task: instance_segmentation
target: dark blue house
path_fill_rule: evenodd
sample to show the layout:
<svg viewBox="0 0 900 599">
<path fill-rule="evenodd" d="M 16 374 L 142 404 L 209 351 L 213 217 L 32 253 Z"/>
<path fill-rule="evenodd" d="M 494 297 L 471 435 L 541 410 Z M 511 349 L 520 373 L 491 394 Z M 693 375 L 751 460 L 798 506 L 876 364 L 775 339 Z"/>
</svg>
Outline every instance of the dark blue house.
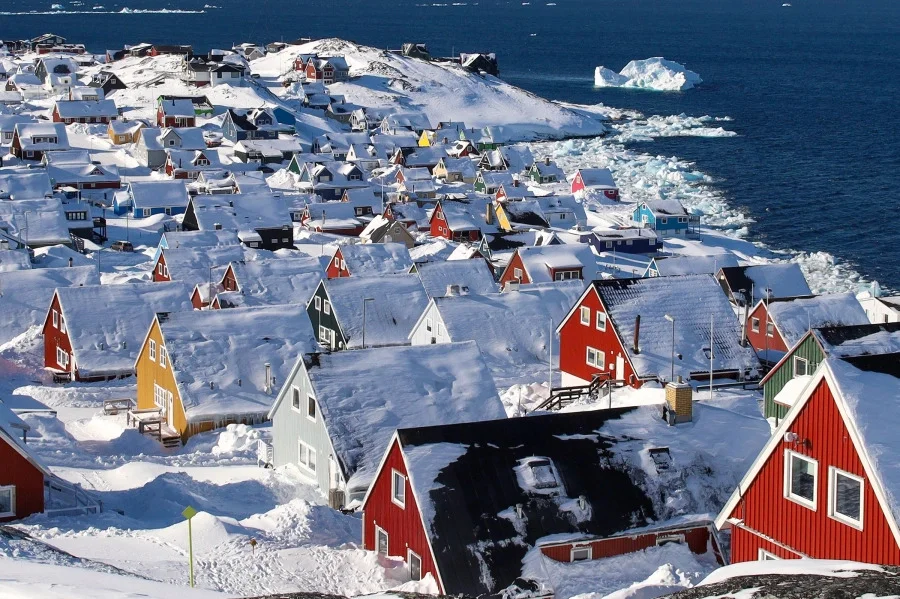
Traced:
<svg viewBox="0 0 900 599">
<path fill-rule="evenodd" d="M 225 114 L 222 130 L 224 138 L 234 143 L 245 140 L 266 139 L 277 139 L 280 132 L 289 132 L 289 128 L 279 124 L 271 110 L 265 109 L 239 110 L 230 109 Z"/>
<path fill-rule="evenodd" d="M 579 242 L 589 244 L 595 248 L 597 252 L 613 252 L 635 254 L 653 254 L 662 249 L 663 245 L 659 235 L 651 229 L 641 228 L 626 228 L 598 231 L 582 232 L 578 234 Z M 565 235 L 572 235 L 571 231 Z"/>
<path fill-rule="evenodd" d="M 691 216 L 680 202 L 676 200 L 655 200 L 642 202 L 636 206 L 633 212 L 633 220 L 637 225 L 654 230 L 662 236 L 683 236 L 689 233 L 691 229 L 698 224 L 698 218 Z"/>
</svg>

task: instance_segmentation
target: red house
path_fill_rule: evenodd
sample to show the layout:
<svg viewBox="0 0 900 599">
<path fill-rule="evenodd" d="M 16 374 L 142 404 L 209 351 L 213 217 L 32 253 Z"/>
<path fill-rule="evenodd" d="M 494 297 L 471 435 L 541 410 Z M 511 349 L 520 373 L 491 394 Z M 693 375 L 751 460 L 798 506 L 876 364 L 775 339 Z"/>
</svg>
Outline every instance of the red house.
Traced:
<svg viewBox="0 0 900 599">
<path fill-rule="evenodd" d="M 481 227 L 477 220 L 464 206 L 457 203 L 443 203 L 439 201 L 433 211 L 429 221 L 430 227 L 430 235 L 435 238 L 440 237 L 459 242 L 480 240 L 482 236 Z"/>
<path fill-rule="evenodd" d="M 893 565 L 900 565 L 900 507 L 900 479 L 896 457 L 900 448 L 900 418 L 900 353 L 841 358 L 826 358 L 750 468 L 715 522 L 718 528 L 732 528 L 731 562 L 773 559 L 813 558 L 847 560 Z"/>
<path fill-rule="evenodd" d="M 677 523 L 671 522 L 665 507 L 621 461 L 608 461 L 598 449 L 597 430 L 609 431 L 618 455 L 638 455 L 648 443 L 677 444 L 688 442 L 695 431 L 676 430 L 660 419 L 658 405 L 402 429 L 395 432 L 363 503 L 363 548 L 404 560 L 411 580 L 433 577 L 440 595 L 498 596 L 523 576 L 523 556 L 536 547 L 549 559 L 564 562 L 598 559 L 633 552 L 670 542 L 681 543 L 697 553 L 717 552 L 710 521 L 701 515 L 686 515 Z M 616 431 L 634 418 L 648 424 L 641 439 L 618 437 Z M 761 417 L 756 422 L 754 439 L 765 440 L 768 429 Z M 544 580 L 530 582 L 551 594 Z M 715 461 L 713 468 L 731 468 L 726 461 Z M 698 498 L 699 506 L 711 502 L 709 494 Z M 686 474 L 687 478 L 709 475 Z"/>
<path fill-rule="evenodd" d="M 740 325 L 728 301 L 711 274 L 651 278 L 595 280 L 587 288 L 557 328 L 560 340 L 559 364 L 563 387 L 588 385 L 596 377 L 609 378 L 637 388 L 649 380 L 668 381 L 680 375 L 684 380 L 709 377 L 711 367 L 716 378 L 738 378 L 759 364 L 752 349 L 740 345 Z M 713 357 L 711 365 L 709 354 L 711 322 L 714 330 Z"/>
<path fill-rule="evenodd" d="M 156 123 L 158 127 L 194 127 L 196 124 L 196 114 L 193 101 L 190 99 L 167 99 L 161 98 L 158 103 Z"/>
<path fill-rule="evenodd" d="M 164 252 L 160 252 L 155 263 L 154 262 L 152 278 L 154 282 L 167 282 L 172 281 L 169 272 Z"/>
<path fill-rule="evenodd" d="M 72 357 L 73 349 L 67 331 L 66 321 L 58 293 L 54 293 L 49 310 L 42 329 L 42 334 L 44 338 L 44 366 L 58 371 L 74 373 L 74 361 Z"/>
<path fill-rule="evenodd" d="M 4 466 L 0 470 L 0 523 L 23 518 L 44 511 L 45 505 L 44 489 L 45 477 L 53 476 L 29 453 L 26 445 L 9 425 L 8 420 L 14 420 L 24 425 L 23 432 L 28 428 L 4 406 L 0 405 L 0 462 Z"/>
<path fill-rule="evenodd" d="M 85 100 L 60 100 L 55 103 L 52 112 L 52 121 L 56 123 L 72 124 L 77 123 L 85 124 L 90 123 L 108 124 L 119 116 L 114 100 L 89 101 Z"/>
<path fill-rule="evenodd" d="M 865 312 L 852 293 L 841 294 L 779 298 L 759 301 L 751 311 L 746 324 L 746 335 L 750 344 L 764 362 L 776 363 L 812 328 L 860 325 L 870 324 Z"/>
<path fill-rule="evenodd" d="M 605 197 L 611 200 L 619 201 L 619 190 L 615 182 L 609 169 L 603 168 L 583 168 L 577 170 L 573 179 L 570 191 L 574 194 L 582 193 L 592 189 L 601 191 Z"/>
<path fill-rule="evenodd" d="M 596 261 L 590 245 L 577 243 L 545 246 L 526 246 L 517 248 L 499 279 L 501 286 L 514 282 L 524 285 L 535 283 L 547 283 L 570 280 L 593 280 L 597 275 Z"/>
<path fill-rule="evenodd" d="M 379 244 L 359 244 L 345 245 L 337 248 L 326 269 L 326 275 L 328 279 L 356 276 L 370 277 L 394 274 L 405 274 L 410 272 L 413 262 L 405 245 L 398 243 L 381 243 Z"/>
</svg>

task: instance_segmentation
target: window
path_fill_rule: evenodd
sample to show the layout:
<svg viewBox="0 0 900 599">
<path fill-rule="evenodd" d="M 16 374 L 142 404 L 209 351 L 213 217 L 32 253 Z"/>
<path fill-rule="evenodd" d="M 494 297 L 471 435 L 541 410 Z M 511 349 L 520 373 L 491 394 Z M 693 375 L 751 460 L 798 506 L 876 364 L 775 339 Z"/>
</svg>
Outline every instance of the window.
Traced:
<svg viewBox="0 0 900 599">
<path fill-rule="evenodd" d="M 143 211 L 143 216 L 145 217 L 149 217 L 151 214 L 151 209 L 147 208 L 144 208 Z"/>
<path fill-rule="evenodd" d="M 387 556 L 389 551 L 389 540 L 388 533 L 383 529 L 377 526 L 375 527 L 376 533 L 375 535 L 376 539 L 376 550 L 377 554 Z"/>
<path fill-rule="evenodd" d="M 755 317 L 751 318 L 751 330 L 755 333 L 759 333 L 760 329 L 760 322 L 759 318 Z"/>
<path fill-rule="evenodd" d="M 159 351 L 159 364 L 162 368 L 166 368 L 167 362 L 167 352 L 166 347 L 160 346 Z"/>
<path fill-rule="evenodd" d="M 407 560 L 409 567 L 410 579 L 413 581 L 418 581 L 422 579 L 421 564 L 421 557 L 411 550 L 408 550 L 408 555 Z"/>
<path fill-rule="evenodd" d="M 686 217 L 678 217 L 678 222 L 681 223 L 686 223 L 688 222 L 688 218 Z"/>
<path fill-rule="evenodd" d="M 667 217 L 661 217 L 659 220 L 660 224 L 667 224 Z"/>
<path fill-rule="evenodd" d="M 391 484 L 392 490 L 391 498 L 393 503 L 403 508 L 405 508 L 406 477 L 401 473 L 396 470 L 392 470 L 392 480 Z"/>
<path fill-rule="evenodd" d="M 795 356 L 793 361 L 794 377 L 804 376 L 808 374 L 808 361 L 803 358 Z"/>
<path fill-rule="evenodd" d="M 298 441 L 298 452 L 299 454 L 298 461 L 300 465 L 312 473 L 316 473 L 316 451 L 309 445 L 301 441 Z"/>
<path fill-rule="evenodd" d="M 514 268 L 514 279 L 520 281 L 523 279 L 523 273 L 522 269 L 518 268 Z"/>
<path fill-rule="evenodd" d="M 307 401 L 307 418 L 314 422 L 316 421 L 317 406 L 315 398 L 312 396 L 308 396 Z"/>
<path fill-rule="evenodd" d="M 592 547 L 589 545 L 585 546 L 576 546 L 571 549 L 571 561 L 573 562 L 591 560 L 592 558 Z"/>
<path fill-rule="evenodd" d="M 54 329 L 59 327 L 59 315 L 58 311 L 54 309 L 52 312 L 52 317 L 53 325 Z"/>
<path fill-rule="evenodd" d="M 774 554 L 767 551 L 761 548 L 758 551 L 758 561 L 769 561 L 780 560 L 780 558 Z"/>
<path fill-rule="evenodd" d="M 292 407 L 298 410 L 300 409 L 300 400 L 301 394 L 299 388 L 293 386 L 291 391 L 292 395 Z"/>
<path fill-rule="evenodd" d="M 785 497 L 816 511 L 817 488 L 817 461 L 792 451 L 786 451 L 785 482 Z"/>
<path fill-rule="evenodd" d="M 774 324 L 771 322 L 767 322 L 766 326 L 767 332 L 767 336 L 770 337 L 774 337 Z"/>
<path fill-rule="evenodd" d="M 433 322 L 431 318 L 427 318 L 426 321 L 426 331 L 430 333 L 433 329 Z"/>
<path fill-rule="evenodd" d="M 151 339 L 150 341 L 149 339 L 149 359 L 152 361 L 156 361 L 156 341 Z"/>
<path fill-rule="evenodd" d="M 444 327 L 442 323 L 439 322 L 437 327 L 437 331 L 438 337 L 442 337 L 445 333 Z"/>
<path fill-rule="evenodd" d="M 590 325 L 591 320 L 590 309 L 589 307 L 581 306 L 580 309 L 580 323 L 583 325 Z"/>
<path fill-rule="evenodd" d="M 601 331 L 606 331 L 607 321 L 607 317 L 605 313 L 598 310 L 596 313 L 596 328 Z"/>
<path fill-rule="evenodd" d="M 15 486 L 0 486 L 0 517 L 6 517 L 15 516 Z"/>
<path fill-rule="evenodd" d="M 601 369 L 605 367 L 605 353 L 591 347 L 586 347 L 586 360 L 587 364 Z"/>
<path fill-rule="evenodd" d="M 863 526 L 863 478 L 833 467 L 829 471 L 829 508 L 828 513 L 830 517 L 861 530 Z"/>
<path fill-rule="evenodd" d="M 164 411 L 167 409 L 167 402 L 172 394 L 168 392 L 165 388 L 160 386 L 154 382 L 154 405 L 158 408 Z"/>
<path fill-rule="evenodd" d="M 331 305 L 329 301 L 328 300 L 324 300 L 324 312 L 327 316 L 331 314 Z"/>
<path fill-rule="evenodd" d="M 64 368 L 68 368 L 69 359 L 69 355 L 64 348 L 57 347 L 57 363 L 60 367 Z"/>
<path fill-rule="evenodd" d="M 290 243 L 290 238 L 282 238 L 282 243 L 286 244 Z"/>
<path fill-rule="evenodd" d="M 66 324 L 64 316 L 60 314 L 59 323 L 60 321 L 60 331 L 64 333 L 66 332 Z"/>
<path fill-rule="evenodd" d="M 321 297 L 317 296 L 315 296 L 314 300 L 314 304 L 315 308 L 317 311 L 321 310 Z"/>
</svg>

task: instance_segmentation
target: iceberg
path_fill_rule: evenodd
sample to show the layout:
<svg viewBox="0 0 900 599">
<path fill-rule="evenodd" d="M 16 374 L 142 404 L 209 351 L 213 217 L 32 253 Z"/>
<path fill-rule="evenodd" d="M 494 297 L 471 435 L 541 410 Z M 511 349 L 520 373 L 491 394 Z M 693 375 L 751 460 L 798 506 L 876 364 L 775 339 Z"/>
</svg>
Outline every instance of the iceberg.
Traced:
<svg viewBox="0 0 900 599">
<path fill-rule="evenodd" d="M 602 65 L 595 69 L 595 87 L 630 87 L 658 91 L 681 91 L 690 89 L 702 82 L 701 77 L 696 73 L 687 69 L 684 65 L 659 57 L 642 60 L 631 60 L 618 74 Z"/>
</svg>

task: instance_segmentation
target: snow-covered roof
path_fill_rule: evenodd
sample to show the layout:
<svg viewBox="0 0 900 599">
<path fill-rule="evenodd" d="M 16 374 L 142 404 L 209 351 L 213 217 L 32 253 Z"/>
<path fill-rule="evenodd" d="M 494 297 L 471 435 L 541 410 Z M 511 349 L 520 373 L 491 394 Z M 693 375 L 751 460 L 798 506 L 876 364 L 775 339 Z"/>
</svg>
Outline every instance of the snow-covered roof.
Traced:
<svg viewBox="0 0 900 599">
<path fill-rule="evenodd" d="M 115 102 L 112 100 L 88 101 L 84 100 L 73 100 L 71 101 L 57 101 L 55 105 L 55 109 L 60 118 L 76 118 L 105 117 L 114 118 L 119 115 Z"/>
<path fill-rule="evenodd" d="M 366 305 L 365 337 L 367 346 L 392 345 L 403 345 L 408 343 L 407 337 L 428 303 L 428 297 L 417 274 L 398 274 L 373 277 L 351 277 L 323 281 L 337 319 L 347 342 L 348 349 L 361 347 L 363 328 L 363 299 L 372 298 Z"/>
<path fill-rule="evenodd" d="M 71 344 L 75 367 L 81 376 L 95 376 L 131 372 L 146 333 L 156 313 L 168 313 L 193 310 L 190 301 L 191 287 L 180 282 L 162 283 L 144 283 L 125 284 L 59 288 L 56 293 L 65 319 L 67 333 Z"/>
<path fill-rule="evenodd" d="M 583 279 L 592 280 L 596 277 L 597 269 L 595 256 L 590 246 L 586 244 L 561 244 L 557 245 L 521 247 L 516 250 L 525 267 L 526 272 L 532 283 L 543 283 L 554 282 L 552 270 L 581 268 Z"/>
<path fill-rule="evenodd" d="M 618 189 L 611 172 L 608 168 L 581 168 L 576 171 L 576 175 L 580 173 L 585 187 L 592 187 L 604 189 Z"/>
<path fill-rule="evenodd" d="M 239 245 L 240 242 L 233 231 L 219 230 L 204 230 L 202 231 L 169 231 L 162 234 L 159 247 L 175 249 L 184 248 L 195 248 L 221 246 L 232 246 Z"/>
<path fill-rule="evenodd" d="M 654 261 L 659 276 L 672 276 L 694 274 L 716 274 L 720 268 L 738 265 L 736 257 L 732 254 L 721 254 L 710 256 L 675 256 L 662 258 L 658 257 Z M 639 232 L 645 229 L 631 229 Z"/>
<path fill-rule="evenodd" d="M 222 310 L 197 311 L 174 314 L 160 323 L 163 336 L 188 421 L 202 421 L 220 416 L 268 413 L 278 388 L 287 378 L 296 357 L 317 347 L 309 320 L 302 304 L 293 304 Z M 272 385 L 266 392 L 265 363 L 271 364 Z"/>
<path fill-rule="evenodd" d="M 687 216 L 688 214 L 683 205 L 677 200 L 650 200 L 642 203 L 655 215 L 660 216 Z"/>
<path fill-rule="evenodd" d="M 33 200 L 0 201 L 0 221 L 10 234 L 15 236 L 31 245 L 43 245 L 66 244 L 71 242 L 67 221 L 60 202 L 56 197 L 47 199 Z"/>
<path fill-rule="evenodd" d="M 470 198 L 466 201 L 441 201 L 439 205 L 449 228 L 454 232 L 478 230 L 485 234 L 496 233 L 498 229 L 497 224 L 487 224 L 485 220 L 486 209 L 491 200 L 484 198 Z"/>
<path fill-rule="evenodd" d="M 845 293 L 808 297 L 776 299 L 768 303 L 769 318 L 773 321 L 788 348 L 793 347 L 811 328 L 862 325 L 869 324 L 868 317 L 853 293 Z"/>
<path fill-rule="evenodd" d="M 814 329 L 810 334 L 814 335 L 827 355 L 837 357 L 843 357 L 900 352 L 900 323 L 879 323 L 854 326 L 834 327 L 825 327 Z"/>
<path fill-rule="evenodd" d="M 594 281 L 593 286 L 601 298 L 605 308 L 639 377 L 669 379 L 671 374 L 673 325 L 675 333 L 675 352 L 681 354 L 683 358 L 674 360 L 674 372 L 688 379 L 692 373 L 709 372 L 710 360 L 704 349 L 710 346 L 710 326 L 714 326 L 713 345 L 713 370 L 718 371 L 743 370 L 757 366 L 758 362 L 752 349 L 740 345 L 740 325 L 731 306 L 712 276 L 704 274 L 636 279 L 618 279 Z M 639 353 L 633 352 L 635 320 L 637 316 L 641 316 L 639 338 Z M 665 318 L 666 314 L 674 319 L 674 324 Z"/>
<path fill-rule="evenodd" d="M 367 488 L 395 430 L 399 428 L 478 421 L 506 418 L 490 374 L 475 342 L 436 345 L 380 348 L 303 356 L 321 414 L 341 466 L 349 477 L 348 486 L 351 490 Z"/>
<path fill-rule="evenodd" d="M 43 323 L 55 289 L 60 288 L 99 284 L 99 276 L 96 266 L 76 266 L 69 268 L 46 268 L 0 272 L 0 314 L 4 315 L 0 320 L 0 346 L 26 331 L 32 326 L 37 326 Z"/>
<path fill-rule="evenodd" d="M 135 209 L 146 208 L 186 207 L 189 199 L 184 180 L 166 180 L 164 181 L 134 181 L 129 184 L 129 191 Z"/>
<path fill-rule="evenodd" d="M 336 252 L 340 252 L 351 275 L 356 276 L 372 277 L 389 274 L 403 274 L 409 272 L 413 264 L 406 245 L 399 243 L 381 243 L 377 244 L 352 244 L 342 245 Z"/>
<path fill-rule="evenodd" d="M 195 117 L 195 108 L 192 100 L 188 99 L 161 99 L 159 105 L 165 115 L 171 117 Z"/>
<path fill-rule="evenodd" d="M 749 299 L 749 303 L 754 304 L 766 297 L 766 288 L 770 291 L 769 298 L 795 297 L 813 295 L 798 263 L 769 263 L 759 265 L 727 267 L 720 269 L 718 276 L 723 287 L 727 287 L 737 300 L 742 301 Z M 740 289 L 745 289 L 747 297 L 752 293 L 752 298 L 741 297 Z"/>
<path fill-rule="evenodd" d="M 47 166 L 47 172 L 55 185 L 86 183 L 97 183 L 101 182 L 112 183 L 121 181 L 117 165 L 100 165 L 89 163 L 84 164 L 72 163 L 58 165 L 55 161 Z"/>
<path fill-rule="evenodd" d="M 23 150 L 40 151 L 66 149 L 70 147 L 66 130 L 64 125 L 60 123 L 18 123 L 15 127 Z M 34 141 L 34 138 L 39 138 L 41 141 Z M 43 141 L 46 139 L 54 140 L 56 141 Z"/>
<path fill-rule="evenodd" d="M 0 173 L 0 197 L 19 200 L 26 199 L 43 198 L 53 193 L 51 181 L 46 171 L 19 170 L 3 169 Z"/>
<path fill-rule="evenodd" d="M 140 136 L 139 145 L 143 145 L 148 150 L 154 150 L 161 151 L 174 146 L 168 146 L 165 142 L 166 138 L 176 137 L 179 141 L 176 147 L 183 150 L 203 150 L 207 149 L 206 142 L 203 136 L 204 131 L 196 127 L 172 128 L 157 128 L 145 127 L 140 130 Z"/>
<path fill-rule="evenodd" d="M 448 295 L 448 288 L 453 285 L 457 285 L 466 289 L 466 293 L 480 295 L 496 293 L 498 290 L 498 286 L 485 260 L 456 260 L 454 261 L 438 261 L 421 263 L 416 265 L 416 271 L 429 297 L 433 298 Z"/>
<path fill-rule="evenodd" d="M 312 256 L 299 256 L 250 261 L 241 261 L 230 263 L 241 295 L 252 298 L 253 303 L 267 305 L 297 303 L 306 305 L 324 275 L 320 259 Z"/>
<path fill-rule="evenodd" d="M 248 193 L 199 196 L 194 196 L 191 201 L 200 230 L 214 230 L 218 224 L 222 228 L 243 233 L 263 229 L 292 227 L 291 211 L 286 198 L 268 190 L 254 191 Z"/>
<path fill-rule="evenodd" d="M 245 259 L 252 254 L 252 250 L 247 250 L 241 245 L 224 245 L 220 246 L 167 248 L 162 252 L 170 278 L 174 281 L 182 281 L 191 285 L 201 282 L 207 282 L 218 279 L 220 275 L 212 274 L 211 270 L 215 271 L 216 267 L 224 267 L 230 263 Z"/>
</svg>

